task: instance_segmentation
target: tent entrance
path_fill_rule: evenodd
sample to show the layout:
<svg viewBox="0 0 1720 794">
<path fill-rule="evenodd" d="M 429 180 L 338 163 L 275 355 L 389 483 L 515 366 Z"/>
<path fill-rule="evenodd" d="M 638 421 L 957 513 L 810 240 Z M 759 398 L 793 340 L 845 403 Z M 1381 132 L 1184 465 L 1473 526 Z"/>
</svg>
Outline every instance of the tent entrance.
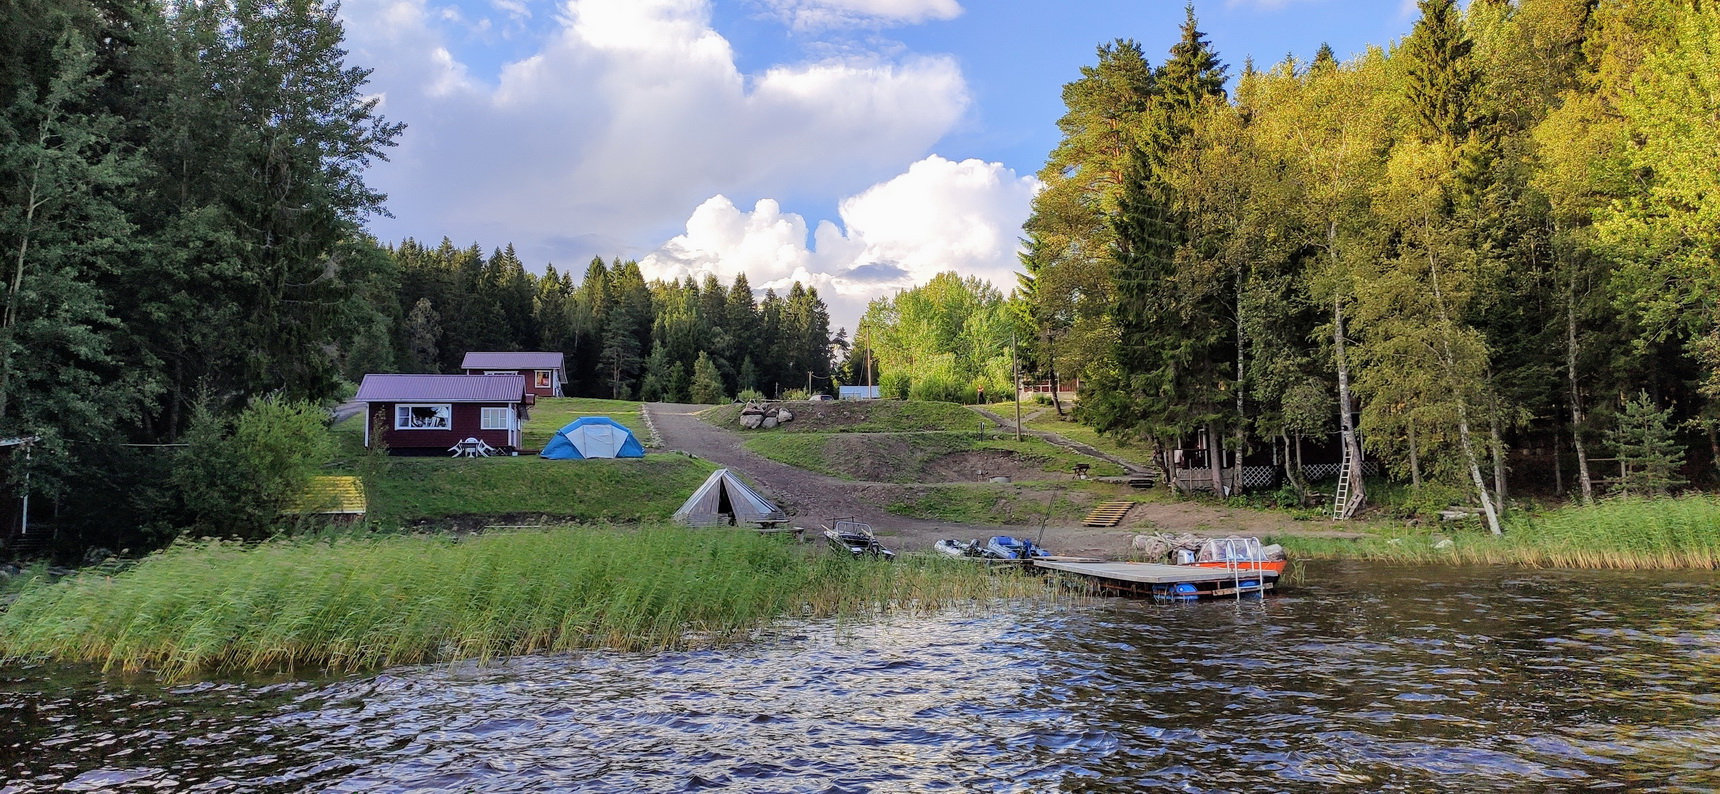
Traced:
<svg viewBox="0 0 1720 794">
<path fill-rule="evenodd" d="M 751 524 L 769 527 L 789 520 L 787 513 L 748 486 L 727 469 L 718 469 L 711 474 L 674 515 L 674 521 L 692 526 L 731 525 Z"/>
</svg>

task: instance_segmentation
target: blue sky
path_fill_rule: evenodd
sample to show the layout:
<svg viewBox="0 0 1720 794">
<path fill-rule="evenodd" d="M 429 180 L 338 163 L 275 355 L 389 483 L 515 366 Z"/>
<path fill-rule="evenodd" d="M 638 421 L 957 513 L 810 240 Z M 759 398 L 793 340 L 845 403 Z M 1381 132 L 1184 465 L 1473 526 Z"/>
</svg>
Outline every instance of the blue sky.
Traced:
<svg viewBox="0 0 1720 794">
<path fill-rule="evenodd" d="M 385 240 L 413 237 L 497 246 L 513 241 L 535 270 L 550 262 L 580 270 L 593 254 L 639 259 L 653 276 L 747 273 L 755 288 L 801 280 L 819 286 L 839 324 L 850 326 L 867 299 L 951 269 L 1008 285 L 1019 227 L 1037 183 L 1032 176 L 1056 141 L 1061 87 L 1093 60 L 1096 45 L 1118 38 L 1138 39 L 1156 65 L 1176 38 L 1185 11 L 1178 0 L 426 0 L 347 0 L 343 8 L 353 63 L 377 69 L 371 81 L 387 117 L 410 125 L 391 162 L 376 165 L 370 180 L 388 193 L 395 218 L 376 218 L 371 229 Z M 1250 54 L 1263 66 L 1292 53 L 1305 60 L 1325 41 L 1342 56 L 1402 37 L 1414 23 L 1414 5 L 1403 0 L 1210 0 L 1195 4 L 1202 28 L 1234 74 Z"/>
</svg>

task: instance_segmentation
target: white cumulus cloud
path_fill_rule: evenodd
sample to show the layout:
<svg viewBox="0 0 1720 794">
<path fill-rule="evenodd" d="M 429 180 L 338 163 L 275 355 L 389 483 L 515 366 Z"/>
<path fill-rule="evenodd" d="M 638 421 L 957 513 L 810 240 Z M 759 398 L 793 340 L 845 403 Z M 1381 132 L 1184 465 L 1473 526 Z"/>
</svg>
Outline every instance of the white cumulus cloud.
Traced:
<svg viewBox="0 0 1720 794">
<path fill-rule="evenodd" d="M 375 67 L 371 87 L 382 98 L 384 115 L 410 125 L 390 163 L 375 169 L 371 182 L 390 195 L 389 205 L 398 220 L 377 223 L 384 237 L 412 234 L 497 244 L 512 240 L 527 259 L 577 267 L 593 254 L 635 256 L 666 236 L 689 207 L 712 195 L 844 195 L 884 178 L 925 153 L 962 119 L 971 100 L 960 69 L 952 57 L 866 54 L 774 66 L 743 74 L 728 41 L 711 27 L 709 0 L 565 0 L 557 8 L 531 50 L 483 78 L 456 57 L 458 38 L 469 34 L 423 0 L 350 0 L 343 5 L 353 62 Z M 960 11 L 952 0 L 819 0 L 833 6 L 902 14 Z M 529 11 L 527 4 L 498 0 L 496 8 Z"/>
<path fill-rule="evenodd" d="M 648 277 L 677 278 L 710 274 L 727 283 L 743 271 L 755 289 L 774 288 L 781 294 L 794 280 L 817 287 L 831 309 L 833 323 L 852 329 L 870 299 L 922 282 L 943 271 L 984 278 L 1006 291 L 1014 287 L 1019 234 L 1040 184 L 1033 176 L 1019 176 L 1003 165 L 971 159 L 957 162 L 934 155 L 913 163 L 907 171 L 839 202 L 840 224 L 821 220 L 809 235 L 805 217 L 784 211 L 776 200 L 762 199 L 745 211 L 721 194 L 702 203 L 687 221 L 685 231 L 639 262 Z"/>
</svg>

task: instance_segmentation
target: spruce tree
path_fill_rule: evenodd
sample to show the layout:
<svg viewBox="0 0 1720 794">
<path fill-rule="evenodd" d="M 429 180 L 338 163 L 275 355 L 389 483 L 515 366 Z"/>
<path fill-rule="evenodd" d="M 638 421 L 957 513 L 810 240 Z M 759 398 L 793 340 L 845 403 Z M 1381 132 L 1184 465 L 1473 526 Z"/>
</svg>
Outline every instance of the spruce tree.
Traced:
<svg viewBox="0 0 1720 794">
<path fill-rule="evenodd" d="M 1684 463 L 1685 451 L 1672 426 L 1672 408 L 1658 409 L 1645 391 L 1626 401 L 1619 416 L 1619 425 L 1609 436 L 1622 471 L 1614 489 L 1618 493 L 1637 496 L 1659 496 L 1687 482 L 1680 473 Z"/>
<path fill-rule="evenodd" d="M 1455 0 L 1418 0 L 1421 16 L 1411 34 L 1405 41 L 1400 54 L 1409 64 L 1406 92 L 1424 140 L 1462 141 L 1469 131 L 1471 95 L 1475 85 L 1474 68 L 1468 57 L 1473 46 L 1463 28 L 1463 22 Z"/>
</svg>

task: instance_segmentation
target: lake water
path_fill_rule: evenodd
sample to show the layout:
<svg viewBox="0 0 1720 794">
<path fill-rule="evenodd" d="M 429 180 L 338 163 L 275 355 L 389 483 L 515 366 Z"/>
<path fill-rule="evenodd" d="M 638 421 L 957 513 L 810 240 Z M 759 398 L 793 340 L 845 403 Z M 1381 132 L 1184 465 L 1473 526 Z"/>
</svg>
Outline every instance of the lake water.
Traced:
<svg viewBox="0 0 1720 794">
<path fill-rule="evenodd" d="M 1270 599 L 1165 605 L 1118 599 L 1035 612 L 790 625 L 747 647 L 699 652 L 531 657 L 494 665 L 422 666 L 336 678 L 222 679 L 172 687 L 62 668 L 11 666 L 0 679 L 0 792 L 143 790 L 274 791 L 918 792 L 923 791 L 1405 791 L 1714 790 L 1720 781 L 1720 578 L 1706 573 L 1547 572 L 1500 568 L 1409 568 L 1341 563 L 1311 565 L 1304 585 Z"/>
</svg>

